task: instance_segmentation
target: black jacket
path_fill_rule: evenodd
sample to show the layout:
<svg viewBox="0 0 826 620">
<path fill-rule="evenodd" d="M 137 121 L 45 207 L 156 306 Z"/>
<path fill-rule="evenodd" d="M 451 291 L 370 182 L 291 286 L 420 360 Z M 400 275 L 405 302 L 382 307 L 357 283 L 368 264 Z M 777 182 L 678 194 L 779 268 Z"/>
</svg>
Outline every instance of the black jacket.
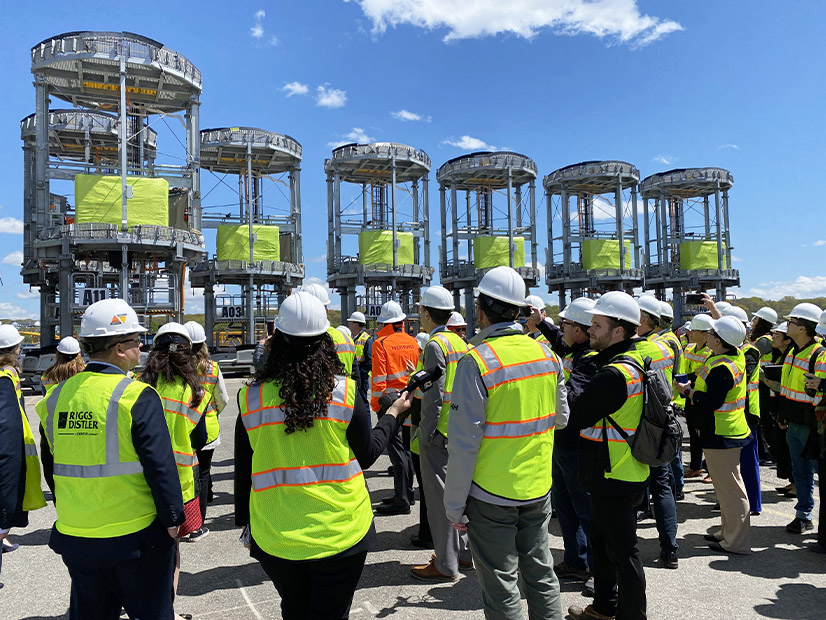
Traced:
<svg viewBox="0 0 826 620">
<path fill-rule="evenodd" d="M 23 434 L 23 425 L 20 413 L 21 401 L 19 405 L 12 380 L 4 376 L 0 381 L 0 529 L 8 529 L 12 527 L 25 527 L 28 523 L 28 513 L 22 510 L 23 499 L 25 490 L 25 477 L 26 473 Z"/>
</svg>

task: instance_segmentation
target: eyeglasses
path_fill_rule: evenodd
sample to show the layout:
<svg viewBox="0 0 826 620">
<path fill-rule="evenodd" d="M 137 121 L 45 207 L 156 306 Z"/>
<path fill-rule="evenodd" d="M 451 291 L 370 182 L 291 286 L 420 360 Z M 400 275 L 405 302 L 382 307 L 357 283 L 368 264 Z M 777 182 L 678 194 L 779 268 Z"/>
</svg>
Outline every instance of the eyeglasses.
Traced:
<svg viewBox="0 0 826 620">
<path fill-rule="evenodd" d="M 709 330 L 708 335 L 708 337 L 713 337 L 719 339 L 720 339 L 717 333 L 713 330 Z"/>
<path fill-rule="evenodd" d="M 795 319 L 789 319 L 788 321 L 788 325 L 801 326 L 803 326 L 804 325 Z"/>
<path fill-rule="evenodd" d="M 134 346 L 140 346 L 141 342 L 139 335 L 135 337 L 118 341 L 115 342 L 115 344 L 127 344 L 131 343 Z M 132 348 L 131 346 L 125 348 Z"/>
</svg>

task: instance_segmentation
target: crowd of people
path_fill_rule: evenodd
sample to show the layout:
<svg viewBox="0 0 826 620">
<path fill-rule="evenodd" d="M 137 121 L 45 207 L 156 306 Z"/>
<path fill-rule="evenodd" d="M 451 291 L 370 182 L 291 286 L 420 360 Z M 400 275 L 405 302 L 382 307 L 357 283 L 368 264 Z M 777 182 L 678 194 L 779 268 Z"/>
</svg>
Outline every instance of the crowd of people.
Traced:
<svg viewBox="0 0 826 620">
<path fill-rule="evenodd" d="M 743 555 L 751 552 L 751 519 L 762 512 L 759 465 L 773 462 L 788 485 L 777 490 L 798 500 L 787 532 L 798 536 L 814 529 L 814 471 L 822 482 L 826 464 L 823 433 L 826 351 L 817 335 L 826 333 L 826 311 L 802 302 L 781 322 L 770 307 L 753 314 L 703 294 L 701 311 L 674 332 L 672 306 L 647 294 L 636 298 L 618 291 L 572 300 L 560 314 L 558 326 L 546 317 L 542 298 L 527 296 L 524 282 L 514 269 L 499 266 L 485 273 L 476 290 L 477 333 L 471 336 L 449 290 L 433 285 L 422 292 L 417 310 L 421 334 L 407 333 L 405 312 L 395 300 L 383 304 L 374 335 L 363 313 L 354 312 L 341 329 L 330 326 L 327 290 L 312 284 L 285 298 L 271 332 L 255 349 L 255 374 L 237 393 L 238 415 L 234 433 L 234 517 L 243 542 L 279 591 L 283 618 L 346 618 L 369 551 L 376 546 L 374 510 L 363 475 L 386 450 L 391 460 L 394 493 L 376 505 L 375 515 L 410 514 L 419 488 L 419 526 L 410 543 L 434 551 L 428 564 L 410 566 L 410 577 L 428 582 L 454 582 L 462 571 L 476 570 L 486 619 L 522 619 L 524 597 L 531 619 L 562 619 L 559 579 L 580 580 L 594 603 L 566 610 L 572 619 L 646 619 L 646 578 L 637 544 L 637 523 L 653 515 L 659 536 L 661 565 L 678 569 L 677 513 L 686 477 L 712 484 L 719 502 L 720 528 L 706 536 L 710 550 Z M 71 578 L 70 618 L 115 619 L 125 610 L 131 619 L 173 619 L 182 541 L 195 542 L 210 534 L 205 524 L 213 450 L 220 444 L 219 415 L 230 398 L 217 363 L 210 359 L 202 325 L 167 323 L 157 331 L 141 373 L 133 377 L 145 328 L 124 300 L 107 299 L 88 306 L 77 337 L 60 340 L 56 362 L 41 378 L 46 394 L 36 405 L 41 439 L 39 452 L 22 402 L 18 358 L 23 339 L 11 324 L 0 327 L 0 542 L 11 552 L 8 531 L 28 525 L 28 512 L 44 507 L 43 476 L 58 514 L 48 545 L 63 559 Z M 667 410 L 683 418 L 688 430 L 688 464 L 680 451 L 657 465 L 647 465 L 632 447 L 647 415 L 652 381 L 667 388 Z M 561 561 L 554 563 L 548 534 L 551 516 L 557 516 L 563 544 Z M 826 527 L 821 509 L 814 552 L 826 554 Z"/>
</svg>

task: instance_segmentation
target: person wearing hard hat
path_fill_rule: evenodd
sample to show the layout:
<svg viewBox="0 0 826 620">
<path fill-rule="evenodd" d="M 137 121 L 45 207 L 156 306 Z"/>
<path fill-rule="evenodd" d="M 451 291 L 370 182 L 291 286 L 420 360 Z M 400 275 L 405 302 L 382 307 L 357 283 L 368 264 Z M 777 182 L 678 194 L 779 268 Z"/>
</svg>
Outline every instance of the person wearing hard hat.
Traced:
<svg viewBox="0 0 826 620">
<path fill-rule="evenodd" d="M 384 395 L 405 388 L 410 372 L 408 365 L 414 368 L 420 356 L 420 350 L 417 340 L 404 330 L 405 314 L 398 303 L 391 300 L 382 305 L 377 322 L 385 326 L 376 335 L 373 349 L 371 409 L 378 414 L 381 410 L 379 399 Z M 394 495 L 378 506 L 376 512 L 383 515 L 410 514 L 410 505 L 414 502 L 413 482 L 414 474 L 412 459 L 409 451 L 410 439 L 410 427 L 406 425 L 401 433 L 397 432 L 388 444 L 388 455 L 393 466 L 394 488 Z"/>
<path fill-rule="evenodd" d="M 295 292 L 283 301 L 274 324 L 273 345 L 264 367 L 257 372 L 252 383 L 241 388 L 238 395 L 239 414 L 235 431 L 235 524 L 245 528 L 242 538 L 275 586 L 281 598 L 282 618 L 346 618 L 365 562 L 367 551 L 375 546 L 376 536 L 370 500 L 362 472 L 380 456 L 387 442 L 398 428 L 398 417 L 410 407 L 411 394 L 396 400 L 372 431 L 368 408 L 356 395 L 355 381 L 343 375 L 343 367 L 328 331 L 329 324 L 322 302 L 306 292 Z"/>
<path fill-rule="evenodd" d="M 20 347 L 24 338 L 11 324 L 0 325 L 0 539 L 0 553 L 16 550 L 18 545 L 9 543 L 7 537 L 11 527 L 26 527 L 28 523 L 28 512 L 44 507 L 46 503 L 41 488 L 41 472 L 35 442 L 25 410 L 19 375 L 20 368 L 19 361 Z"/>
<path fill-rule="evenodd" d="M 775 488 L 777 492 L 787 497 L 797 497 L 792 472 L 792 465 L 785 434 L 787 429 L 778 426 L 779 395 L 781 388 L 780 374 L 775 381 L 767 375 L 770 366 L 782 368 L 786 356 L 793 346 L 793 341 L 787 335 L 788 324 L 785 320 L 772 329 L 772 360 L 771 365 L 761 365 L 760 374 L 761 390 L 765 390 L 769 396 L 765 401 L 761 400 L 761 416 L 765 414 L 769 416 L 765 427 L 768 431 L 767 436 L 771 450 L 776 462 L 776 474 L 778 478 L 788 481 L 787 485 Z"/>
<path fill-rule="evenodd" d="M 47 369 L 40 378 L 40 382 L 43 394 L 46 395 L 50 389 L 58 383 L 67 379 L 81 372 L 85 367 L 85 363 L 81 355 L 80 343 L 73 336 L 67 336 L 60 341 L 57 347 L 54 364 Z"/>
<path fill-rule="evenodd" d="M 681 458 L 677 458 L 678 468 L 669 463 L 650 468 L 649 484 L 645 489 L 642 502 L 638 509 L 638 520 L 650 517 L 652 504 L 660 545 L 660 561 L 663 566 L 672 569 L 678 568 L 677 517 L 677 498 L 682 496 L 682 465 Z M 661 336 L 661 325 L 664 304 L 669 306 L 664 321 L 669 321 L 668 314 L 672 314 L 670 305 L 657 299 L 652 295 L 641 295 L 638 300 L 640 312 L 640 322 L 636 330 L 638 338 L 634 340 L 636 349 L 643 358 L 651 358 L 651 369 L 662 370 L 665 376 L 665 384 L 671 387 L 674 370 L 681 354 L 681 348 L 678 341 L 669 327 L 665 337 Z"/>
<path fill-rule="evenodd" d="M 789 533 L 800 534 L 813 530 L 812 515 L 814 504 L 814 472 L 817 466 L 817 421 L 814 408 L 821 399 L 817 392 L 806 387 L 807 374 L 818 376 L 818 371 L 815 366 L 824 348 L 815 340 L 816 330 L 822 311 L 819 307 L 811 303 L 800 303 L 785 317 L 788 321 L 787 334 L 793 341 L 793 346 L 784 360 L 778 406 L 778 425 L 786 430 L 786 439 L 788 443 L 797 498 L 795 517 L 785 528 Z"/>
<path fill-rule="evenodd" d="M 688 375 L 690 382 L 694 382 L 699 371 L 704 365 L 711 352 L 707 345 L 707 337 L 712 328 L 713 319 L 709 314 L 701 313 L 694 316 L 690 322 L 689 337 L 689 343 L 684 350 L 681 360 L 680 374 Z M 695 478 L 703 475 L 703 453 L 700 438 L 697 432 L 698 424 L 694 419 L 695 411 L 690 402 L 686 401 L 684 412 L 689 433 L 690 451 L 689 469 L 685 472 L 685 478 Z"/>
<path fill-rule="evenodd" d="M 354 343 L 355 348 L 354 371 L 353 375 L 357 381 L 358 392 L 366 404 L 369 404 L 370 375 L 372 368 L 372 349 L 374 338 L 366 326 L 366 317 L 362 312 L 354 311 L 347 320 L 347 325 Z"/>
<path fill-rule="evenodd" d="M 548 323 L 553 326 L 553 321 L 546 316 L 546 305 L 544 300 L 537 295 L 528 295 L 525 300 L 526 305 L 524 311 L 527 316 L 523 316 L 523 322 L 527 335 L 541 342 L 547 342 L 546 338 L 539 328 L 540 323 Z M 532 308 L 536 308 L 538 312 L 539 320 L 535 318 Z"/>
<path fill-rule="evenodd" d="M 200 492 L 199 499 L 202 521 L 205 522 L 207 506 L 212 500 L 211 464 L 215 449 L 221 444 L 219 415 L 227 405 L 229 398 L 226 385 L 218 363 L 211 359 L 206 342 L 206 334 L 203 326 L 195 321 L 189 321 L 183 325 L 189 334 L 192 345 L 191 351 L 200 382 L 205 392 L 205 402 L 204 417 L 207 436 L 205 445 L 196 451 L 198 462 Z M 209 529 L 202 525 L 199 529 L 191 533 L 187 538 L 188 542 L 196 542 L 209 534 Z"/>
<path fill-rule="evenodd" d="M 816 541 L 808 546 L 810 551 L 820 554 L 826 554 L 826 510 L 823 499 L 826 492 L 826 485 L 824 481 L 826 477 L 826 440 L 824 440 L 824 430 L 826 415 L 826 402 L 824 402 L 824 393 L 826 393 L 826 353 L 822 353 L 817 362 L 815 376 L 807 376 L 806 389 L 815 389 L 820 400 L 816 408 L 816 415 L 818 422 L 819 448 L 818 459 L 818 476 L 820 496 L 820 503 Z M 821 315 L 816 331 L 821 336 L 826 335 L 826 310 Z"/>
<path fill-rule="evenodd" d="M 427 564 L 411 567 L 410 572 L 415 578 L 429 582 L 456 581 L 461 568 L 473 567 L 466 534 L 453 529 L 446 515 L 444 505 L 444 488 L 448 457 L 448 427 L 453 386 L 458 362 L 467 351 L 467 345 L 459 336 L 447 330 L 446 326 L 454 307 L 453 295 L 442 286 L 431 286 L 422 293 L 419 303 L 419 315 L 425 341 L 422 354 L 417 365 L 417 370 L 441 370 L 439 379 L 425 392 L 418 390 L 414 396 L 420 409 L 418 431 L 421 471 L 421 490 L 428 508 L 427 514 L 435 555 Z"/>
<path fill-rule="evenodd" d="M 62 557 L 72 579 L 70 619 L 117 618 L 123 608 L 131 618 L 173 618 L 173 575 L 175 563 L 175 536 L 185 517 L 180 483 L 160 395 L 149 386 L 125 376 L 140 360 L 141 334 L 146 332 L 133 309 L 122 299 L 105 299 L 88 306 L 82 317 L 79 337 L 90 360 L 84 371 L 54 387 L 36 406 L 49 449 L 42 456 L 47 482 L 52 474 L 57 519 L 48 545 Z"/>
<path fill-rule="evenodd" d="M 446 326 L 448 330 L 458 335 L 467 342 L 466 332 L 467 330 L 467 324 L 460 312 L 452 311 Z"/>
<path fill-rule="evenodd" d="M 551 510 L 552 460 L 555 422 L 564 427 L 568 412 L 561 364 L 550 348 L 525 336 L 516 320 L 525 304 L 525 283 L 517 271 L 504 265 L 486 271 L 477 288 L 476 312 L 481 330 L 471 341 L 475 346 L 458 363 L 452 391 L 448 433 L 448 461 L 444 493 L 445 513 L 455 529 L 468 533 L 487 618 L 523 618 L 519 583 L 521 579 L 532 618 L 562 619 L 559 583 L 554 573 L 549 544 L 548 526 Z"/>
<path fill-rule="evenodd" d="M 553 468 L 552 504 L 557 516 L 563 540 L 564 553 L 563 560 L 554 566 L 554 572 L 560 578 L 585 580 L 585 591 L 593 597 L 593 577 L 590 572 L 594 562 L 590 540 L 591 524 L 590 497 L 580 480 L 578 450 L 579 429 L 569 420 L 569 425 L 562 429 L 555 429 Z M 594 362 L 596 354 L 590 347 L 588 332 L 591 322 L 591 315 L 587 313 L 596 305 L 593 299 L 582 297 L 571 301 L 559 314 L 559 327 L 538 321 L 539 328 L 554 351 L 561 356 L 568 403 L 570 407 L 598 369 Z M 534 308 L 534 321 L 539 318 Z"/>
<path fill-rule="evenodd" d="M 646 618 L 646 583 L 636 537 L 636 508 L 642 500 L 644 488 L 649 476 L 649 467 L 635 459 L 630 450 L 630 446 L 614 428 L 608 417 L 630 434 L 636 432 L 643 412 L 642 383 L 638 368 L 622 361 L 628 358 L 643 366 L 643 356 L 637 349 L 634 337 L 640 321 L 640 306 L 634 298 L 620 290 L 603 294 L 588 312 L 592 317 L 589 333 L 591 347 L 598 352 L 594 360 L 598 369 L 591 380 L 572 404 L 571 421 L 580 432 L 579 442 L 580 474 L 584 485 L 591 492 L 591 539 L 594 557 L 593 571 L 595 591 L 594 602 L 583 609 L 577 606 L 569 608 L 569 615 L 575 620 L 622 618 L 641 619 Z"/>
<path fill-rule="evenodd" d="M 751 433 L 746 418 L 746 399 L 748 387 L 745 356 L 740 348 L 746 337 L 746 328 L 741 320 L 732 316 L 715 319 L 706 340 L 711 353 L 692 387 L 690 383 L 678 383 L 677 388 L 698 410 L 699 433 L 707 464 L 720 505 L 722 526 L 720 531 L 705 537 L 710 543 L 708 547 L 714 551 L 737 554 L 751 553 L 749 503 L 744 483 L 740 473 L 740 450 L 750 441 Z"/>
<path fill-rule="evenodd" d="M 777 314 L 775 310 L 769 307 L 762 307 L 752 315 L 752 319 L 750 325 L 749 340 L 757 349 L 760 353 L 760 367 L 771 364 L 773 355 L 772 335 L 771 330 L 777 322 Z M 773 432 L 772 426 L 777 426 L 764 411 L 769 404 L 770 392 L 765 385 L 759 384 L 758 390 L 760 410 L 760 421 L 758 427 L 758 457 L 761 465 L 768 465 L 774 462 L 769 437 Z"/>
<path fill-rule="evenodd" d="M 353 376 L 353 368 L 356 352 L 355 344 L 350 334 L 350 330 L 340 330 L 330 326 L 328 331 L 336 347 L 336 351 L 345 367 L 345 372 L 347 377 Z M 331 303 L 327 289 L 322 285 L 315 283 L 302 285 L 301 291 L 310 293 L 320 300 L 329 314 L 329 306 Z"/>
</svg>

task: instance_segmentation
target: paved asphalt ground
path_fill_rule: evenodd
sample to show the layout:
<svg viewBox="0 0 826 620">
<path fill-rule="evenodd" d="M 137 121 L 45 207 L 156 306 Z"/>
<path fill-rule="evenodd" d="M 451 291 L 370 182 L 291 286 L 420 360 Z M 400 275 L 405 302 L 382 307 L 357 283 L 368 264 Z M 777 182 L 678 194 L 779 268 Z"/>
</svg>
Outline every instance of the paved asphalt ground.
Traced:
<svg viewBox="0 0 826 620">
<path fill-rule="evenodd" d="M 804 545 L 815 537 L 787 534 L 783 526 L 794 517 L 793 500 L 782 498 L 773 490 L 781 484 L 772 469 L 762 468 L 764 510 L 761 516 L 752 517 L 753 554 L 749 556 L 725 556 L 707 549 L 702 536 L 719 524 L 719 514 L 709 510 L 716 501 L 712 488 L 696 479 L 686 483 L 686 499 L 678 504 L 679 569 L 671 570 L 658 566 L 659 549 L 654 521 L 643 521 L 638 530 L 647 581 L 649 618 L 668 620 L 778 618 L 793 620 L 826 620 L 826 557 L 809 552 Z M 279 597 L 263 572 L 238 541 L 239 530 L 233 524 L 232 483 L 232 434 L 238 409 L 232 403 L 221 416 L 224 442 L 218 448 L 212 465 L 216 500 L 208 507 L 207 522 L 211 534 L 200 542 L 182 544 L 182 573 L 178 590 L 177 611 L 191 613 L 196 620 L 280 618 Z M 417 530 L 418 508 L 411 515 L 376 518 L 379 548 L 368 555 L 367 564 L 353 602 L 351 617 L 355 620 L 370 618 L 414 619 L 482 618 L 481 596 L 474 573 L 466 573 L 457 583 L 433 585 L 414 580 L 408 573 L 409 565 L 426 563 L 431 552 L 411 547 L 409 537 Z M 46 546 L 55 514 L 52 505 L 31 514 L 29 528 L 13 530 L 10 539 L 21 544 L 20 550 L 4 555 L 0 595 L 0 620 L 68 618 L 69 576 L 59 557 Z M 389 460 L 383 455 L 365 477 L 375 504 L 392 492 L 392 480 L 386 473 Z M 581 583 L 562 581 L 562 609 L 590 602 L 581 595 Z M 558 561 L 563 547 L 557 522 L 553 519 L 551 544 Z M 37 428 L 34 406 L 39 397 L 26 397 L 26 406 L 33 428 Z M 242 385 L 239 379 L 228 381 L 231 395 Z"/>
</svg>

